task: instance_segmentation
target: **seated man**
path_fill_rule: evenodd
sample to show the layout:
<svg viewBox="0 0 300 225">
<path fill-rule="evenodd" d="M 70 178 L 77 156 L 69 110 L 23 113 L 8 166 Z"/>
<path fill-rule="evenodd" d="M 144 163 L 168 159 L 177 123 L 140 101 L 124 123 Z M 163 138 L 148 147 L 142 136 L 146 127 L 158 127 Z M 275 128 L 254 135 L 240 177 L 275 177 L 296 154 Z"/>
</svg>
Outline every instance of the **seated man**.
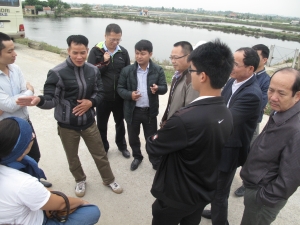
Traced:
<svg viewBox="0 0 300 225">
<path fill-rule="evenodd" d="M 97 206 L 90 204 L 82 199 L 70 197 L 68 197 L 71 209 L 78 207 L 69 217 L 66 222 L 61 223 L 54 219 L 47 218 L 42 210 L 62 210 L 66 208 L 65 200 L 60 196 L 53 194 L 44 187 L 38 180 L 43 175 L 43 171 L 38 168 L 37 164 L 32 158 L 27 155 L 30 151 L 34 141 L 35 136 L 31 127 L 27 121 L 17 117 L 11 117 L 0 121 L 0 178 L 1 182 L 0 189 L 0 224 L 44 225 L 49 224 L 79 225 L 86 224 L 94 224 L 98 222 L 100 216 L 100 212 Z M 22 168 L 22 172 L 18 170 Z"/>
<path fill-rule="evenodd" d="M 118 93 L 124 100 L 124 114 L 127 124 L 127 128 L 129 140 L 129 143 L 132 149 L 134 159 L 131 165 L 131 171 L 136 170 L 143 159 L 141 152 L 141 144 L 139 139 L 140 129 L 140 124 L 143 125 L 145 139 L 157 131 L 157 119 L 159 103 L 158 95 L 164 95 L 167 91 L 167 85 L 163 68 L 152 62 L 151 58 L 153 49 L 152 43 L 147 40 L 141 40 L 135 44 L 135 54 L 136 62 L 133 64 L 124 68 L 121 72 L 118 85 Z M 149 155 L 149 159 L 153 166 L 153 169 L 156 169 L 160 161 L 159 157 L 156 157 Z"/>
<path fill-rule="evenodd" d="M 162 160 L 155 176 L 151 192 L 156 199 L 152 206 L 152 212 L 153 216 L 152 225 L 160 225 L 164 224 L 171 225 L 185 224 L 198 225 L 201 219 L 201 213 L 206 205 L 212 201 L 217 188 L 218 168 L 221 157 L 223 146 L 228 139 L 232 131 L 233 123 L 231 114 L 224 101 L 223 97 L 221 97 L 221 89 L 225 84 L 228 79 L 233 67 L 234 63 L 232 52 L 227 45 L 218 40 L 201 45 L 192 52 L 187 60 L 192 63 L 189 72 L 192 78 L 192 87 L 199 92 L 199 97 L 185 107 L 173 114 L 162 129 L 152 136 L 147 139 L 147 151 L 154 156 L 162 156 Z"/>
</svg>

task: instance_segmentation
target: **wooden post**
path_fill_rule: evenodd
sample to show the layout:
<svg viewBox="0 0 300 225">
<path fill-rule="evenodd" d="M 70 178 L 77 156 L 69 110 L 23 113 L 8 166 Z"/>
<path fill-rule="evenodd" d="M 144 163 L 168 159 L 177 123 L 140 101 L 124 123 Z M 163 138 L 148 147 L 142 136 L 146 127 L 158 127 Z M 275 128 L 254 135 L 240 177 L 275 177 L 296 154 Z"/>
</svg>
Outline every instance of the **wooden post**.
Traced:
<svg viewBox="0 0 300 225">
<path fill-rule="evenodd" d="M 273 59 L 273 56 L 275 45 L 271 45 L 270 50 L 270 52 L 268 60 L 266 65 L 269 67 L 270 67 L 272 59 Z"/>
<path fill-rule="evenodd" d="M 299 50 L 297 49 L 296 48 L 293 61 L 292 66 L 292 68 L 295 68 L 295 66 L 298 54 L 299 54 Z M 299 65 L 298 64 L 298 66 L 299 66 Z"/>
</svg>

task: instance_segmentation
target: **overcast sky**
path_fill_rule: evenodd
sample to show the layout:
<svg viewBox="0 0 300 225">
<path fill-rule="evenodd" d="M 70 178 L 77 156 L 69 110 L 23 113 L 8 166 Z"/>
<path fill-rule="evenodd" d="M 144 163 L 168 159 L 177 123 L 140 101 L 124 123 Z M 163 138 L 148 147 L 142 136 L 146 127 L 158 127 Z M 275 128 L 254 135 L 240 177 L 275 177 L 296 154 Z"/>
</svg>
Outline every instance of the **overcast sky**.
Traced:
<svg viewBox="0 0 300 225">
<path fill-rule="evenodd" d="M 265 14 L 274 14 L 284 16 L 296 17 L 300 17 L 300 0 L 244 0 L 246 1 L 238 0 L 208 0 L 204 1 L 196 0 L 177 0 L 179 1 L 171 0 L 152 0 L 148 1 L 134 0 L 73 0 L 63 0 L 61 1 L 70 3 L 95 4 L 100 4 L 127 5 L 132 6 L 130 5 L 138 6 L 147 7 L 145 6 L 172 8 L 170 7 L 179 8 L 185 8 L 194 9 L 201 8 L 205 10 L 222 11 L 231 11 L 244 13 Z"/>
</svg>

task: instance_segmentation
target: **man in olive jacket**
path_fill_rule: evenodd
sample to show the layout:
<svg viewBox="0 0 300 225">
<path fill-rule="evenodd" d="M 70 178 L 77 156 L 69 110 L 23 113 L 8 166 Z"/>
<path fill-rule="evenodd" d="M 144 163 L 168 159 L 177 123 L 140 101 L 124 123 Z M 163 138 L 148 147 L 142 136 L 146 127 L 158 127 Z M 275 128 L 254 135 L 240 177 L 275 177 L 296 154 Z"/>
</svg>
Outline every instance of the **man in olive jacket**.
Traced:
<svg viewBox="0 0 300 225">
<path fill-rule="evenodd" d="M 147 40 L 140 40 L 135 46 L 135 54 L 136 62 L 133 64 L 124 68 L 121 72 L 117 90 L 119 94 L 124 100 L 124 116 L 127 123 L 127 128 L 130 146 L 131 146 L 134 159 L 131 165 L 131 171 L 136 170 L 143 159 L 140 148 L 141 144 L 139 139 L 140 127 L 141 123 L 143 126 L 145 139 L 157 131 L 157 120 L 156 116 L 158 115 L 159 102 L 158 95 L 164 95 L 167 91 L 167 85 L 164 72 L 162 68 L 151 61 L 152 51 L 153 47 L 151 42 Z M 157 168 L 159 161 L 159 157 L 154 157 L 149 154 L 149 159 L 155 169 Z"/>
</svg>

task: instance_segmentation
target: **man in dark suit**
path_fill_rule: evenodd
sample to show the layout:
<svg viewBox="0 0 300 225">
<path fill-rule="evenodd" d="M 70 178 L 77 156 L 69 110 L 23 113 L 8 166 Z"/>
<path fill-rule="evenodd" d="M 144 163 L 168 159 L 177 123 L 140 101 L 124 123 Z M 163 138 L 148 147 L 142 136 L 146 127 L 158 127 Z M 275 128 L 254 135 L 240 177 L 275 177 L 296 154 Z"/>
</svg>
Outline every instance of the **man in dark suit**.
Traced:
<svg viewBox="0 0 300 225">
<path fill-rule="evenodd" d="M 235 174 L 237 167 L 241 166 L 245 163 L 250 146 L 250 142 L 257 124 L 260 113 L 260 107 L 262 99 L 262 93 L 254 74 L 259 64 L 259 57 L 256 51 L 250 48 L 239 48 L 234 54 L 234 67 L 231 74 L 231 78 L 224 87 L 222 94 L 227 105 L 232 114 L 234 127 L 233 132 L 226 144 L 222 152 L 222 158 L 219 166 L 218 185 L 215 197 L 211 204 L 211 210 L 204 210 L 202 216 L 206 218 L 212 218 L 212 225 L 224 225 L 229 224 L 227 220 L 228 208 L 228 199 L 233 178 Z"/>
<path fill-rule="evenodd" d="M 163 224 L 172 225 L 195 225 L 200 223 L 201 217 L 201 213 L 206 205 L 210 203 L 214 196 L 217 187 L 218 167 L 222 152 L 222 148 L 228 139 L 232 131 L 232 117 L 221 95 L 221 89 L 228 79 L 233 67 L 233 55 L 227 45 L 218 40 L 201 45 L 192 52 L 187 60 L 192 64 L 188 71 L 191 75 L 192 81 L 192 87 L 199 92 L 199 97 L 185 107 L 173 114 L 167 121 L 163 128 L 158 130 L 156 134 L 147 138 L 147 150 L 150 154 L 163 157 L 154 179 L 151 193 L 156 199 L 152 206 L 152 212 L 153 216 L 152 225 L 159 225 Z"/>
</svg>

